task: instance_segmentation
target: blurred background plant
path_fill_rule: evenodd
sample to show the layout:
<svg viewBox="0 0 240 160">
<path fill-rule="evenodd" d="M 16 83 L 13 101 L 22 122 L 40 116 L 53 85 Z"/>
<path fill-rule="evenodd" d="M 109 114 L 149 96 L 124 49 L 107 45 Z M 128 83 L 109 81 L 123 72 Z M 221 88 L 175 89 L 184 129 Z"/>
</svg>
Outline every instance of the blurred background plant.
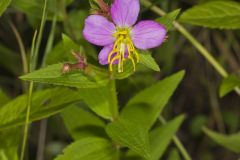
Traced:
<svg viewBox="0 0 240 160">
<path fill-rule="evenodd" d="M 61 153 L 63 149 L 73 141 L 91 134 L 106 137 L 106 133 L 101 129 L 109 117 L 109 111 L 97 107 L 100 103 L 104 109 L 106 96 L 104 97 L 105 88 L 95 89 L 83 89 L 87 88 L 94 88 L 100 84 L 107 84 L 104 78 L 109 76 L 105 67 L 98 68 L 97 55 L 100 48 L 95 47 L 84 40 L 82 34 L 85 18 L 89 15 L 89 11 L 98 8 L 95 0 L 65 0 L 0 0 L 0 65 L 1 69 L 0 86 L 0 159 L 14 160 L 26 153 L 24 159 L 51 160 Z M 196 160 L 234 160 L 239 158 L 240 148 L 240 137 L 238 133 L 240 128 L 240 102 L 239 93 L 240 81 L 239 77 L 240 71 L 240 3 L 228 0 L 174 0 L 170 1 L 158 0 L 141 0 L 141 19 L 155 19 L 169 28 L 167 41 L 160 47 L 151 51 L 156 62 L 149 56 L 139 64 L 137 70 L 133 75 L 131 69 L 127 70 L 124 74 L 116 75 L 116 84 L 119 105 L 121 108 L 127 104 L 128 100 L 142 90 L 177 71 L 185 70 L 185 77 L 161 114 L 168 120 L 183 113 L 186 115 L 185 120 L 177 132 L 178 138 L 173 138 L 173 143 L 167 142 L 162 147 L 162 154 L 158 158 L 174 160 L 190 158 Z M 72 50 L 78 52 L 86 59 L 91 69 L 83 72 L 75 71 L 64 77 L 60 70 L 63 62 L 77 62 L 71 54 Z M 30 73 L 21 79 L 39 82 L 81 88 L 79 93 L 76 89 L 60 88 L 52 88 L 52 85 L 35 83 L 22 81 L 17 77 Z M 29 127 L 28 141 L 26 134 L 28 127 L 20 126 L 26 123 L 26 110 L 31 107 L 28 113 L 30 116 L 28 121 L 34 121 Z M 179 120 L 172 132 L 166 128 L 167 134 L 173 135 L 183 120 Z M 182 78 L 170 76 L 176 79 L 176 86 Z M 162 119 L 153 126 L 157 126 L 166 121 Z M 96 143 L 103 144 L 102 139 L 96 139 Z M 179 139 L 183 145 L 185 149 L 178 146 Z M 83 129 L 93 125 L 96 128 Z M 93 113 L 103 118 L 93 117 Z M 159 64 L 161 71 L 156 73 Z M 14 98 L 23 94 L 29 94 L 21 97 Z M 96 97 L 101 93 L 103 97 Z M 88 105 L 93 112 L 89 112 Z M 77 150 L 71 153 L 78 154 Z M 21 132 L 24 127 L 26 132 Z M 110 0 L 105 2 L 111 4 Z M 33 89 L 35 94 L 31 95 Z M 83 97 L 84 103 L 80 101 Z M 165 15 L 164 11 L 169 14 Z M 60 156 L 58 160 L 62 160 Z"/>
</svg>

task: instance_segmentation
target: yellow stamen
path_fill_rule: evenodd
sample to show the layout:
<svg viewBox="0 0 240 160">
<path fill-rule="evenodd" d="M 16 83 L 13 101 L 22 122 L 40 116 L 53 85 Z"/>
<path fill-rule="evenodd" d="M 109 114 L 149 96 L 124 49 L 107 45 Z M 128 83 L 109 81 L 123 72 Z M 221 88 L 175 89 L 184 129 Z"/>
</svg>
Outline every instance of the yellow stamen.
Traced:
<svg viewBox="0 0 240 160">
<path fill-rule="evenodd" d="M 109 70 L 112 71 L 113 71 L 113 63 L 118 60 L 118 72 L 123 72 L 123 69 L 124 61 L 127 59 L 131 60 L 135 72 L 136 66 L 136 61 L 138 64 L 139 60 L 139 56 L 138 53 L 135 48 L 130 37 L 131 28 L 117 28 L 117 29 L 113 36 L 116 37 L 116 40 L 114 44 L 113 49 L 108 56 Z M 128 53 L 128 56 L 125 55 Z"/>
<path fill-rule="evenodd" d="M 109 67 L 110 71 L 113 71 L 112 64 L 113 66 L 114 61 L 120 58 L 120 56 L 115 56 L 111 61 Z"/>
</svg>

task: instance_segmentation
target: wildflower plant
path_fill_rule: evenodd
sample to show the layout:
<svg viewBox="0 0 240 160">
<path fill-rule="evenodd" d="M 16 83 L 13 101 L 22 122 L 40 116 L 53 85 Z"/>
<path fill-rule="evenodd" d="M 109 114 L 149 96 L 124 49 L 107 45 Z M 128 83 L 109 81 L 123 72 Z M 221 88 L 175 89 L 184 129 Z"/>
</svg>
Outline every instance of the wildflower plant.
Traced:
<svg viewBox="0 0 240 160">
<path fill-rule="evenodd" d="M 140 11 L 140 5 L 139 0 L 115 0 L 111 6 L 109 11 L 110 18 L 109 16 L 110 22 L 107 18 L 100 15 L 92 15 L 87 18 L 85 22 L 85 26 L 83 32 L 84 38 L 93 44 L 104 47 L 100 52 L 98 58 L 101 65 L 109 64 L 109 70 L 113 72 L 112 65 L 114 64 L 118 64 L 118 72 L 124 72 L 123 68 L 124 62 L 127 59 L 131 60 L 135 72 L 135 67 L 139 60 L 139 55 L 137 49 L 141 49 L 144 50 L 160 46 L 163 42 L 166 36 L 167 31 L 164 26 L 158 23 L 151 20 L 147 20 L 141 21 L 134 25 L 137 21 L 138 16 Z"/>
<path fill-rule="evenodd" d="M 232 1 L 214 1 L 194 7 L 180 14 L 180 8 L 166 13 L 160 7 L 170 8 L 177 5 L 165 5 L 179 2 L 161 2 L 146 0 L 81 0 L 30 0 L 0 0 L 0 15 L 4 12 L 0 22 L 0 39 L 5 41 L 0 42 L 0 66 L 4 65 L 13 76 L 20 76 L 21 83 L 16 83 L 17 87 L 9 87 L 14 89 L 19 88 L 16 92 L 22 94 L 12 99 L 0 89 L 0 160 L 22 160 L 26 159 L 49 160 L 141 160 L 178 159 L 192 160 L 191 155 L 198 155 L 197 159 L 203 159 L 202 153 L 209 155 L 212 145 L 208 145 L 207 149 L 197 154 L 193 152 L 196 148 L 190 150 L 185 144 L 192 146 L 192 138 L 200 139 L 199 135 L 205 134 L 222 146 L 236 153 L 240 152 L 239 134 L 233 134 L 229 136 L 212 131 L 203 125 L 211 124 L 216 121 L 216 127 L 223 133 L 229 128 L 235 133 L 238 117 L 227 121 L 222 117 L 214 87 L 209 87 L 209 98 L 214 107 L 212 116 L 201 114 L 196 116 L 188 115 L 188 126 L 181 130 L 183 134 L 178 138 L 177 133 L 186 116 L 181 111 L 191 113 L 194 107 L 184 109 L 180 108 L 196 97 L 203 98 L 203 102 L 196 105 L 205 104 L 206 96 L 199 93 L 188 98 L 190 93 L 181 91 L 194 82 L 188 77 L 192 69 L 196 68 L 202 78 L 203 67 L 188 67 L 186 80 L 183 81 L 185 75 L 184 66 L 181 62 L 177 63 L 178 59 L 183 59 L 186 64 L 193 64 L 187 60 L 187 54 L 174 56 L 173 49 L 177 52 L 190 54 L 194 46 L 199 52 L 224 79 L 220 87 L 220 97 L 225 96 L 232 91 L 239 94 L 240 81 L 237 75 L 230 75 L 208 51 L 180 22 L 212 28 L 224 29 L 235 29 L 240 28 L 239 21 L 240 4 Z M 8 26 L 17 40 L 9 45 L 17 44 L 22 57 L 13 55 L 7 56 L 12 50 L 4 45 L 13 40 L 4 32 Z M 22 42 L 28 38 L 24 33 L 34 30 L 31 40 L 31 47 L 27 48 L 29 43 Z M 215 39 L 225 56 L 227 50 L 216 35 Z M 182 39 L 182 34 L 193 46 L 187 47 Z M 227 38 L 234 39 L 235 35 L 226 32 Z M 238 48 L 237 42 L 229 48 L 234 49 Z M 171 98 L 177 88 L 180 92 Z M 182 136 L 186 140 L 183 145 L 181 141 Z M 16 82 L 8 81 L 6 86 Z M 234 113 L 226 116 L 233 118 Z M 212 84 L 217 88 L 215 80 Z M 229 58 L 232 63 L 235 59 Z M 181 82 L 184 84 L 178 89 Z M 235 67 L 237 63 L 229 66 Z M 174 68 L 173 61 L 177 64 Z M 39 134 L 39 139 L 34 136 Z M 163 112 L 167 105 L 167 111 Z M 161 72 L 159 65 L 163 68 Z M 217 153 L 215 158 L 219 159 Z M 232 124 L 226 127 L 228 123 Z M 172 99 L 171 103 L 167 103 Z"/>
</svg>

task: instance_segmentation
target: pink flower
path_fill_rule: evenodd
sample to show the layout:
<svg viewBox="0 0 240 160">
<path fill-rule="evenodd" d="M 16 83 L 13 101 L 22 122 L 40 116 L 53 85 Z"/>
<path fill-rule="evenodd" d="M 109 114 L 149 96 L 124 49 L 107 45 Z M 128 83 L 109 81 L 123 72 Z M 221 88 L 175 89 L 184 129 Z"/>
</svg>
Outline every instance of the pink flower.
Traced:
<svg viewBox="0 0 240 160">
<path fill-rule="evenodd" d="M 85 26 L 83 32 L 83 34 L 86 40 L 93 44 L 104 47 L 101 51 L 99 55 L 99 60 L 100 64 L 104 65 L 109 64 L 110 71 L 112 71 L 112 64 L 118 64 L 118 72 L 123 72 L 123 64 L 126 59 L 128 59 L 132 61 L 135 71 L 135 66 L 136 62 L 139 62 L 139 56 L 136 48 L 144 50 L 157 47 L 162 44 L 165 38 L 167 32 L 165 28 L 160 24 L 154 21 L 150 20 L 146 20 L 138 22 L 135 26 L 137 20 L 140 8 L 139 0 L 114 0 L 110 11 L 113 22 L 111 22 L 106 18 L 102 16 L 98 15 L 92 15 L 88 17 L 85 21 Z"/>
</svg>

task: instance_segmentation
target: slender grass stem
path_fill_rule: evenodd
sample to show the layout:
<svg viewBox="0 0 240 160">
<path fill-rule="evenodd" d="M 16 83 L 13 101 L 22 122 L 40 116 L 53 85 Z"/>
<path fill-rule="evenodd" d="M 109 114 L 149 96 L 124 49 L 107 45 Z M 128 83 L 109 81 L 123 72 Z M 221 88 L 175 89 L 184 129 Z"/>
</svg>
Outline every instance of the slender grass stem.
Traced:
<svg viewBox="0 0 240 160">
<path fill-rule="evenodd" d="M 176 22 L 173 23 L 176 29 L 177 28 L 179 31 L 181 33 L 186 37 L 199 52 L 203 57 L 207 59 L 207 60 L 215 69 L 222 77 L 226 78 L 228 75 L 228 73 L 226 71 L 212 55 L 212 54 L 207 51 L 206 48 L 197 41 L 183 26 Z"/>
<path fill-rule="evenodd" d="M 111 78 L 110 77 L 109 86 L 110 99 L 109 97 L 110 104 L 109 107 L 110 105 L 110 113 L 111 111 L 113 121 L 117 119 L 118 119 L 119 115 L 118 106 L 118 102 L 117 98 L 116 87 L 115 80 Z"/>
<path fill-rule="evenodd" d="M 51 29 L 48 39 L 44 54 L 43 60 L 42 62 L 42 66 L 45 66 L 46 62 L 46 59 L 48 54 L 52 49 L 54 40 L 54 36 L 55 32 L 57 19 L 57 15 L 55 13 L 55 15 L 52 22 Z"/>
<path fill-rule="evenodd" d="M 36 46 L 34 50 L 34 54 L 32 55 L 33 57 L 31 58 L 33 58 L 32 62 L 30 66 L 31 70 L 35 70 L 37 66 L 39 54 L 40 44 L 41 44 L 43 32 L 46 20 L 47 10 L 47 0 L 45 0 L 44 3 L 43 13 L 41 22 L 39 32 L 37 39 Z"/>
<path fill-rule="evenodd" d="M 182 25 L 175 21 L 173 24 L 177 30 L 189 40 L 192 44 L 199 52 L 202 56 L 204 56 L 215 69 L 221 76 L 225 78 L 226 76 L 227 78 L 228 74 L 226 71 L 210 53 L 206 50 L 204 46 L 199 43 Z M 152 11 L 161 16 L 165 15 L 166 14 L 163 10 L 158 7 L 154 5 L 148 0 L 141 0 L 142 5 L 146 7 L 149 7 Z"/>
<path fill-rule="evenodd" d="M 26 146 L 28 135 L 29 124 L 31 104 L 32 97 L 33 87 L 33 82 L 30 82 L 29 87 L 28 96 L 27 105 L 27 109 L 26 118 L 24 130 L 23 141 L 21 151 L 20 160 L 24 160 L 25 150 L 26 150 Z"/>
<path fill-rule="evenodd" d="M 28 96 L 27 105 L 27 109 L 26 118 L 25 122 L 23 139 L 21 151 L 20 160 L 23 160 L 24 159 L 24 155 L 25 153 L 27 140 L 28 136 L 29 120 L 31 107 L 31 103 L 33 88 L 33 82 L 30 82 L 29 87 Z M 35 31 L 32 42 L 31 51 L 31 56 L 30 54 L 31 58 L 34 53 L 35 43 L 36 39 L 37 31 Z M 31 65 L 29 66 L 30 68 L 30 72 L 31 70 Z"/>
<path fill-rule="evenodd" d="M 9 21 L 10 26 L 12 29 L 14 33 L 18 43 L 21 55 L 22 64 L 23 66 L 23 70 L 24 74 L 28 73 L 28 66 L 27 57 L 26 50 L 25 50 L 23 42 L 21 37 L 17 29 L 11 21 Z"/>
<path fill-rule="evenodd" d="M 191 158 L 187 151 L 181 142 L 176 135 L 175 137 L 174 135 L 173 140 L 174 142 L 177 147 L 181 153 L 185 160 L 191 160 Z M 166 121 L 163 116 L 160 116 L 159 119 L 162 124 L 166 124 Z"/>
<path fill-rule="evenodd" d="M 199 41 L 179 23 L 176 21 L 174 21 L 173 24 L 176 29 L 187 39 L 188 39 L 191 44 L 192 42 L 192 44 L 199 52 L 214 68 L 220 75 L 224 78 L 228 77 L 228 73 L 227 72 L 221 65 L 212 55 L 203 45 L 198 42 Z M 166 12 L 162 10 L 162 9 L 153 4 L 148 0 L 140 0 L 142 5 L 146 7 L 151 9 L 152 11 L 161 16 L 165 15 L 166 13 Z M 240 97 L 240 89 L 239 87 L 235 87 L 235 91 Z"/>
<path fill-rule="evenodd" d="M 44 8 L 43 13 L 42 20 L 40 28 L 40 32 L 37 38 L 37 31 L 35 31 L 32 42 L 30 58 L 30 62 L 29 69 L 30 72 L 36 69 L 36 67 L 38 56 L 39 49 L 42 35 L 45 18 L 45 16 L 47 0 L 45 0 Z M 29 122 L 30 117 L 31 103 L 32 99 L 33 87 L 34 83 L 30 81 L 28 93 L 27 108 L 26 119 L 24 129 L 23 141 L 21 151 L 20 160 L 24 160 L 25 153 L 28 136 Z M 36 38 L 37 40 L 37 45 L 36 42 Z"/>
<path fill-rule="evenodd" d="M 34 54 L 36 41 L 37 35 L 37 31 L 35 31 L 34 34 L 32 42 L 31 50 L 30 59 L 31 64 L 32 63 L 34 59 Z M 30 63 L 29 67 L 29 71 L 31 72 L 35 69 L 31 67 L 33 67 Z"/>
<path fill-rule="evenodd" d="M 38 144 L 36 160 L 43 160 L 44 158 L 44 152 L 45 144 L 47 129 L 47 119 L 44 119 L 40 121 L 40 126 L 39 135 Z M 42 67 L 44 67 L 46 65 L 46 61 L 48 54 L 52 49 L 54 40 L 54 36 L 56 27 L 57 17 L 56 12 L 55 14 L 52 23 L 50 32 L 47 43 L 44 53 L 44 55 L 42 63 Z M 42 85 L 39 85 L 37 89 L 42 89 Z"/>
<path fill-rule="evenodd" d="M 70 36 L 72 39 L 76 40 L 77 38 L 75 35 L 74 30 L 73 32 L 73 28 L 69 20 L 68 14 L 66 10 L 66 4 L 65 0 L 60 0 L 59 3 L 59 8 L 63 14 L 63 23 L 65 30 Z"/>
</svg>

